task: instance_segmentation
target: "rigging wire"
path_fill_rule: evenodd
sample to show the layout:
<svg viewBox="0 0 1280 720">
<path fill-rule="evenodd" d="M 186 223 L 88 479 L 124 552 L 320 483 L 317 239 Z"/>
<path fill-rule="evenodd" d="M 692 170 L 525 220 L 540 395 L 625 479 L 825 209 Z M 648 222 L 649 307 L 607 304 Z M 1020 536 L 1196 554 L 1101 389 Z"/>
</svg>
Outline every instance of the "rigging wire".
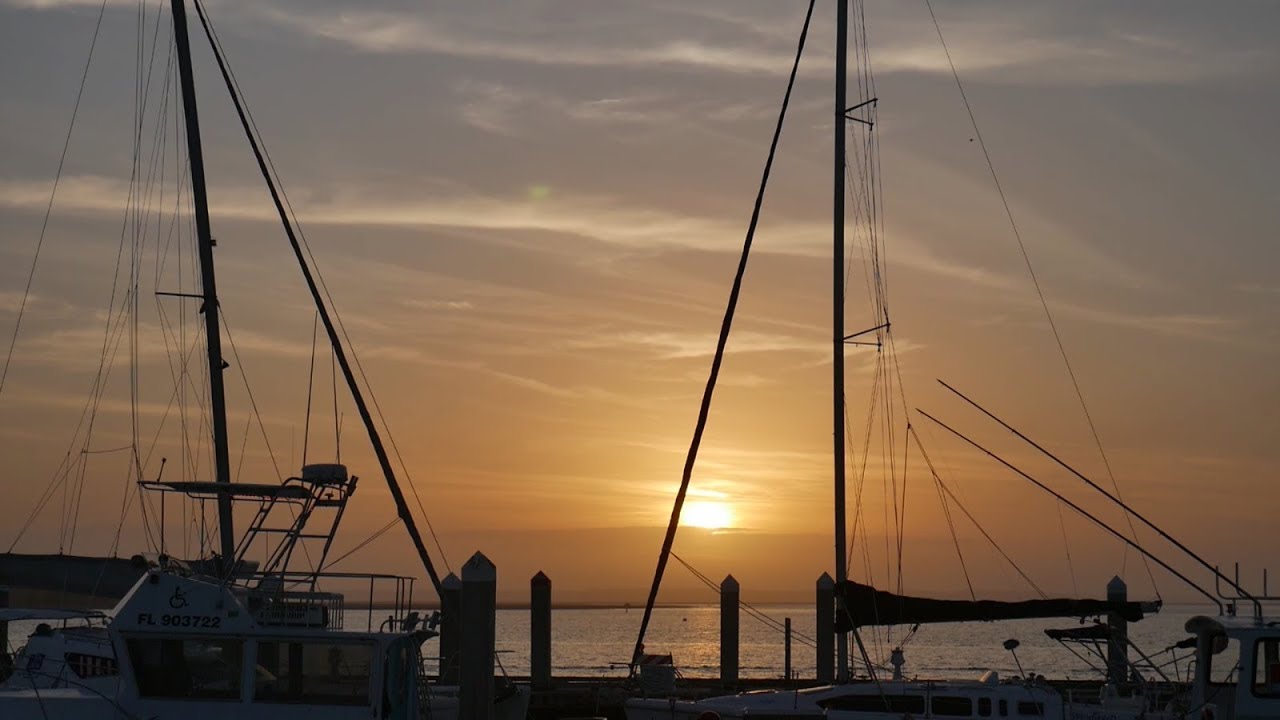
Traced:
<svg viewBox="0 0 1280 720">
<path fill-rule="evenodd" d="M 336 354 L 331 348 L 331 374 L 333 409 L 333 422 L 336 462 L 341 463 L 341 446 L 340 423 L 339 400 L 337 389 Z"/>
<path fill-rule="evenodd" d="M 318 310 L 314 316 L 307 393 L 307 399 L 304 423 L 304 433 L 302 453 L 302 467 L 306 466 L 308 457 L 309 435 L 313 395 L 315 363 L 319 320 Z"/>
<path fill-rule="evenodd" d="M 754 606 L 739 599 L 739 605 L 751 617 L 773 630 L 780 632 L 786 632 L 785 624 L 768 615 Z M 670 555 L 706 586 L 719 595 L 721 594 L 719 585 L 712 579 L 697 569 L 673 551 Z M 815 639 L 793 629 L 791 633 L 793 638 L 797 639 L 803 644 L 816 648 L 817 644 Z"/>
<path fill-rule="evenodd" d="M 401 521 L 399 517 L 394 518 L 381 528 L 346 552 L 335 559 L 325 564 L 317 573 L 328 571 L 343 560 L 357 552 L 376 540 Z"/>
<path fill-rule="evenodd" d="M 1222 612 L 1223 606 L 1220 599 L 1165 562 L 1148 551 L 1135 541 L 1127 537 L 1081 507 L 990 450 L 924 411 L 917 408 L 917 412 L 949 432 L 1051 495 L 1113 536 L 1149 558 L 1180 580 L 1206 597 Z"/>
<path fill-rule="evenodd" d="M 256 420 L 266 449 L 278 481 L 283 481 L 284 477 L 280 470 L 263 421 L 248 379 L 244 365 L 241 360 L 224 310 L 219 305 L 217 309 L 223 324 L 223 330 L 231 347 L 234 360 L 243 382 L 253 415 Z M 243 463 L 243 454 L 241 460 Z"/>
<path fill-rule="evenodd" d="M 991 545 L 1030 586 L 1043 598 L 1048 598 L 1047 594 L 1029 577 L 967 509 L 953 491 L 942 480 L 924 446 L 914 426 L 908 426 L 908 432 L 914 440 L 923 459 L 937 485 L 965 515 Z"/>
<path fill-rule="evenodd" d="M 772 167 L 804 49 L 816 0 L 810 0 L 800 35 L 797 49 L 763 171 L 720 331 L 708 379 L 701 402 L 694 432 L 683 469 L 681 484 L 677 494 L 650 590 L 630 664 L 632 673 L 636 671 L 636 662 L 642 650 L 644 637 L 650 620 L 668 558 L 671 553 L 682 507 L 685 499 L 709 413 L 712 399 L 732 324 Z"/>
<path fill-rule="evenodd" d="M 84 68 L 74 103 L 71 118 L 62 149 L 55 177 L 31 264 L 3 368 L 0 372 L 0 395 L 3 392 L 33 282 L 65 162 L 78 115 L 79 109 L 107 5 L 107 0 L 103 0 L 100 7 Z"/>
<path fill-rule="evenodd" d="M 930 0 L 925 0 L 926 5 L 979 145 L 1008 220 L 1033 285 L 1094 441 L 1108 476 L 1118 498 L 1122 497 L 1118 483 L 1085 400 L 1082 389 L 1070 361 L 1062 339 L 1006 196 L 980 130 L 957 69 L 953 60 Z M 1140 555 L 1153 589 L 1159 599 L 1160 593 L 1146 555 Z M 1132 538 L 1136 543 L 1137 535 L 1131 514 L 1126 510 L 1124 515 Z M 1123 556 L 1121 575 L 1127 562 L 1128 551 L 1126 546 Z"/>
<path fill-rule="evenodd" d="M 956 530 L 955 525 L 947 499 L 943 491 L 940 479 L 934 474 L 934 479 L 943 513 L 956 551 L 959 563 L 961 568 L 972 600 L 977 601 L 976 594 L 967 567 Z"/>
<path fill-rule="evenodd" d="M 1073 594 L 1079 598 L 1079 588 L 1073 562 L 1066 528 L 1064 515 L 1061 503 L 1055 503 L 1059 524 L 1064 544 L 1064 550 L 1066 558 L 1073 589 Z"/>
</svg>

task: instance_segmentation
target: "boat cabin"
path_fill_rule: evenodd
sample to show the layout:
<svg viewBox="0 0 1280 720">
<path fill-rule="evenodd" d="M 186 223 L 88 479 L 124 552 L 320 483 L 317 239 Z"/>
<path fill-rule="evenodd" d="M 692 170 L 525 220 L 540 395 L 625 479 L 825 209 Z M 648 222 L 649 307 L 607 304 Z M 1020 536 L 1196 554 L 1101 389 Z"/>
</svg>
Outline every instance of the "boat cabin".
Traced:
<svg viewBox="0 0 1280 720">
<path fill-rule="evenodd" d="M 1280 717 L 1280 621 L 1259 616 L 1245 617 L 1220 617 L 1198 616 L 1186 622 L 1186 630 L 1196 636 L 1196 669 L 1190 705 L 1195 717 L 1218 718 L 1233 718 L 1237 720 L 1260 720 Z M 1233 670 L 1234 664 L 1235 683 L 1218 683 L 1213 681 L 1214 676 Z M 1238 645 L 1238 653 L 1234 658 L 1223 651 L 1232 645 Z"/>
<path fill-rule="evenodd" d="M 14 660 L 13 675 L 0 688 L 0 714 L 7 720 L 35 718 L 153 717 L 224 718 L 233 712 L 239 720 L 306 718 L 310 720 L 419 717 L 429 700 L 419 646 L 435 632 L 419 627 L 419 615 L 408 611 L 413 601 L 413 579 L 402 576 L 290 570 L 291 560 L 299 549 L 322 568 L 356 480 L 341 465 L 308 465 L 301 474 L 278 485 L 195 483 L 142 483 L 144 488 L 208 498 L 224 497 L 258 503 L 259 508 L 223 578 L 197 574 L 184 564 L 159 555 L 111 613 L 105 627 L 66 628 L 35 633 Z M 368 606 L 373 607 L 375 588 L 391 602 L 390 616 L 379 627 L 370 608 L 365 631 L 346 630 L 344 595 L 319 589 L 322 580 L 328 583 L 354 582 L 369 589 Z M 265 563 L 249 562 L 250 549 L 265 549 Z M 314 532 L 309 525 L 326 524 L 323 532 Z M 287 514 L 283 525 L 272 521 Z"/>
<path fill-rule="evenodd" d="M 120 710 L 139 717 L 227 718 L 232 712 L 241 720 L 266 719 L 416 718 L 427 691 L 421 675 L 420 644 L 435 633 L 407 624 L 382 632 L 346 631 L 328 624 L 306 622 L 326 614 L 331 622 L 341 616 L 326 613 L 282 612 L 278 603 L 252 601 L 249 591 L 216 580 L 186 576 L 158 569 L 149 571 L 113 612 L 104 642 L 70 653 L 71 642 L 81 642 L 72 630 L 33 638 L 15 660 L 15 672 L 0 692 L 5 696 L 5 718 L 78 717 L 117 717 Z M 67 651 L 59 660 L 37 651 L 51 647 L 55 637 Z"/>
</svg>

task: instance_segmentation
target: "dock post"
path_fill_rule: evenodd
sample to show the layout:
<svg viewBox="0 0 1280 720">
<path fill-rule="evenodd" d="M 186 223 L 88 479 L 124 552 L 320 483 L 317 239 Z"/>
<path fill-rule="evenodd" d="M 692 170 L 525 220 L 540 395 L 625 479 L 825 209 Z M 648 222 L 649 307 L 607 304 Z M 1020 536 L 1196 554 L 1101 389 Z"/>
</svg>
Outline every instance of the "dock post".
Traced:
<svg viewBox="0 0 1280 720">
<path fill-rule="evenodd" d="M 531 580 L 531 653 L 530 657 L 531 679 L 533 687 L 541 689 L 552 687 L 552 668 L 551 655 L 552 635 L 551 631 L 552 611 L 551 607 L 552 587 L 551 580 L 540 570 Z"/>
<path fill-rule="evenodd" d="M 816 600 L 816 679 L 819 684 L 828 684 L 834 681 L 835 610 L 835 584 L 833 578 L 825 571 L 817 581 Z"/>
<path fill-rule="evenodd" d="M 1110 683 L 1120 685 L 1127 681 L 1129 674 L 1127 622 L 1119 613 L 1111 612 L 1108 616 L 1109 633 L 1107 663 L 1108 672 L 1107 676 Z M 1107 601 L 1115 603 L 1127 602 L 1127 584 L 1117 575 L 1107 585 Z"/>
<path fill-rule="evenodd" d="M 739 617 L 740 585 L 732 575 L 727 575 L 720 585 L 721 612 L 720 635 L 720 660 L 721 684 L 727 688 L 737 687 L 739 676 Z"/>
<path fill-rule="evenodd" d="M 8 656 L 9 651 L 8 621 L 0 620 L 0 678 L 7 674 L 3 666 L 3 659 Z M 10 599 L 9 588 L 4 586 L 0 586 L 0 609 L 8 608 L 10 605 Z"/>
<path fill-rule="evenodd" d="M 459 680 L 459 657 L 462 620 L 461 616 L 462 608 L 461 600 L 462 581 L 451 571 L 442 581 L 442 601 L 439 648 L 440 652 L 439 680 L 442 685 L 457 685 Z"/>
<path fill-rule="evenodd" d="M 788 686 L 793 678 L 792 663 L 792 621 L 790 617 L 784 618 L 784 635 L 785 639 L 784 650 L 784 675 Z"/>
<path fill-rule="evenodd" d="M 496 605 L 496 568 L 482 552 L 476 552 L 461 569 L 462 601 L 462 628 L 460 658 L 459 720 L 493 720 Z"/>
</svg>

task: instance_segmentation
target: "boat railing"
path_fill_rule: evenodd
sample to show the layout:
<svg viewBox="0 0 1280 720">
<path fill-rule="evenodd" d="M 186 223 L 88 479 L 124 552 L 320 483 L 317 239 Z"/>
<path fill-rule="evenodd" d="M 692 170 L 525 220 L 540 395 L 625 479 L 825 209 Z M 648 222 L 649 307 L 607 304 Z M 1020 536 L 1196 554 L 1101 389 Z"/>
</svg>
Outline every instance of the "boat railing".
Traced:
<svg viewBox="0 0 1280 720">
<path fill-rule="evenodd" d="M 381 628 L 400 629 L 410 621 L 415 579 L 407 576 L 373 573 L 349 573 L 322 571 L 316 572 L 253 573 L 239 575 L 235 579 L 236 592 L 244 597 L 246 605 L 257 621 L 265 625 L 285 627 L 340 629 L 346 628 L 348 605 L 366 612 L 366 626 L 370 631 Z M 330 590 L 319 589 L 322 584 Z"/>
</svg>

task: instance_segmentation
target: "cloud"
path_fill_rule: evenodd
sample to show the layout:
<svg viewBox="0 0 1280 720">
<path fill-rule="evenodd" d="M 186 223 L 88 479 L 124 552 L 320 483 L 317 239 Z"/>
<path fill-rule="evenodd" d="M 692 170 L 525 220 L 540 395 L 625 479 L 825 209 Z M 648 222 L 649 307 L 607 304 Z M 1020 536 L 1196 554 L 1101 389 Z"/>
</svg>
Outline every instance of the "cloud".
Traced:
<svg viewBox="0 0 1280 720">
<path fill-rule="evenodd" d="M 784 13 L 767 6 L 727 9 L 638 6 L 589 7 L 598 17 L 588 26 L 553 22 L 560 12 L 576 12 L 573 1 L 509 8 L 503 17 L 479 16 L 433 8 L 431 13 L 394 10 L 308 7 L 306 13 L 267 3 L 251 6 L 255 15 L 309 37 L 372 53 L 425 53 L 535 65 L 654 68 L 750 75 L 785 75 L 790 69 L 802 14 L 798 5 Z M 1252 72 L 1277 58 L 1265 44 L 1254 48 L 1224 44 L 1210 34 L 1171 26 L 1155 27 L 1141 15 L 1109 17 L 1105 26 L 1083 14 L 1051 9 L 971 6 L 963 19 L 941 18 L 951 51 L 963 73 L 1009 82 L 1072 85 L 1149 83 L 1178 84 L 1224 75 Z M 877 72 L 950 73 L 950 66 L 925 16 L 896 12 L 872 18 L 872 63 Z M 800 68 L 806 76 L 825 77 L 830 49 L 825 34 L 813 34 L 809 60 Z"/>
<path fill-rule="evenodd" d="M 1235 342 L 1240 340 L 1230 332 L 1239 329 L 1244 325 L 1240 319 L 1212 315 L 1191 313 L 1137 313 L 1109 308 L 1101 308 L 1062 302 L 1053 302 L 1051 309 L 1062 313 L 1105 324 L 1136 329 L 1160 335 L 1223 342 Z"/>
<path fill-rule="evenodd" d="M 430 9 L 378 7 L 263 0 L 253 3 L 212 2 L 215 19 L 249 28 L 267 23 L 300 36 L 371 54 L 435 54 L 474 60 L 541 66 L 662 69 L 740 75 L 785 75 L 790 69 L 803 13 L 800 5 L 779 8 L 771 4 L 682 7 L 639 3 L 606 5 L 565 0 L 508 5 L 498 14 L 469 5 L 432 5 Z M 1275 71 L 1275 49 L 1261 41 L 1252 47 L 1236 38 L 1219 37 L 1202 19 L 1186 18 L 1182 27 L 1169 19 L 1154 23 L 1146 12 L 1092 13 L 1069 6 L 1036 6 L 979 3 L 966 5 L 964 17 L 939 16 L 952 54 L 964 75 L 1002 82 L 1065 85 L 1183 84 L 1216 77 Z M 951 71 L 927 16 L 916 9 L 878 8 L 869 19 L 873 68 L 879 73 L 910 72 L 948 75 Z M 829 75 L 830 40 L 826 33 L 814 32 L 802 74 L 814 78 Z M 9 6 L 29 10 L 98 7 L 102 0 L 6 0 Z M 110 7 L 135 7 L 135 3 L 109 0 Z"/>
<path fill-rule="evenodd" d="M 1239 292 L 1252 295 L 1275 296 L 1280 296 L 1280 285 L 1270 285 L 1254 282 L 1238 283 L 1234 288 Z"/>
<path fill-rule="evenodd" d="M 568 35 L 546 33 L 536 38 L 518 28 L 502 27 L 497 21 L 478 31 L 441 12 L 428 17 L 418 13 L 380 10 L 335 10 L 313 9 L 308 12 L 295 12 L 260 4 L 254 10 L 261 18 L 309 37 L 330 41 L 369 53 L 432 53 L 468 58 L 542 65 L 601 67 L 634 66 L 706 69 L 742 74 L 783 74 L 789 71 L 793 55 L 771 49 L 712 44 L 686 39 L 661 41 L 651 39 L 619 43 L 617 37 L 593 42 L 588 34 L 576 32 Z M 626 26 L 620 17 L 615 33 Z"/>
<path fill-rule="evenodd" d="M 308 224 L 473 228 L 482 230 L 543 231 L 571 234 L 621 246 L 650 248 L 679 247 L 714 250 L 738 247 L 741 243 L 742 225 L 710 218 L 622 204 L 614 197 L 583 195 L 537 199 L 472 195 L 447 198 L 439 196 L 423 201 L 387 199 L 352 190 L 337 193 L 327 201 L 314 200 L 307 191 L 294 192 L 293 205 Z M 122 213 L 128 189 L 125 183 L 98 176 L 76 176 L 62 179 L 57 206 L 63 210 Z M 277 215 L 260 193 L 228 186 L 209 193 L 217 199 L 211 206 L 211 214 L 221 218 L 273 222 Z M 770 230 L 775 247 L 785 252 L 814 255 L 823 252 L 822 225 L 784 225 Z M 31 210 L 42 209 L 48 201 L 47 186 L 38 181 L 0 180 L 0 206 Z"/>
<path fill-rule="evenodd" d="M 489 231 L 543 231 L 581 237 L 624 248 L 640 249 L 685 248 L 707 251 L 737 251 L 743 231 L 737 222 L 620 204 L 615 197 L 587 195 L 561 196 L 537 200 L 476 195 L 432 195 L 430 200 L 395 200 L 366 191 L 348 190 L 323 195 L 303 189 L 295 193 L 295 207 L 308 224 L 468 228 Z M 1198 313 L 1136 313 L 1052 299 L 1050 309 L 1092 321 L 1163 335 L 1235 343 L 1240 320 Z M 940 255 L 908 234 L 893 238 L 891 266 L 915 270 L 1007 296 L 1028 290 L 1026 279 Z M 1051 222 L 1028 212 L 1025 224 L 1059 256 L 1093 274 L 1106 272 L 1125 288 L 1159 286 L 1158 282 L 1095 249 Z M 567 342 L 572 348 L 640 347 L 665 360 L 707 357 L 714 351 L 714 337 L 708 334 L 656 331 L 595 334 Z M 60 209 L 96 213 L 121 213 L 128 194 L 126 183 L 99 176 L 75 176 L 62 179 L 58 202 Z M 820 222 L 775 221 L 767 230 L 773 252 L 804 257 L 826 257 L 826 225 Z M 738 332 L 731 339 L 729 352 L 797 352 L 823 358 L 827 350 L 825 343 L 782 334 Z M 232 185 L 210 194 L 220 199 L 212 209 L 216 217 L 275 222 L 275 213 L 258 192 Z M 1 180 L 0 206 L 42 211 L 48 201 L 46 181 Z M 265 336 L 237 332 L 236 339 L 245 348 L 279 355 L 304 356 L 310 349 Z M 66 343 L 96 334 L 94 352 L 100 351 L 101 329 L 81 337 L 80 331 L 64 331 L 63 337 L 32 340 L 37 351 L 46 343 L 50 360 L 76 356 L 86 346 L 69 355 Z M 367 354 L 414 362 L 426 361 L 418 350 L 397 346 L 375 346 Z M 1244 283 L 1238 289 L 1251 294 L 1272 294 L 1274 287 Z M 451 300 L 437 306 L 456 311 L 473 309 L 467 300 Z M 0 296 L 0 310 L 7 309 L 13 297 Z M 1015 301 L 1018 306 L 1034 305 L 1029 299 Z"/>
<path fill-rule="evenodd" d="M 475 128 L 503 136 L 514 137 L 533 135 L 539 132 L 539 127 L 530 124 L 529 118 L 541 113 L 555 117 L 558 124 L 568 120 L 580 123 L 601 124 L 614 128 L 620 125 L 648 125 L 681 123 L 683 131 L 689 121 L 732 120 L 758 115 L 765 111 L 765 106 L 751 103 L 726 104 L 707 99 L 690 101 L 676 94 L 646 93 L 619 94 L 581 98 L 545 90 L 534 91 L 501 83 L 468 80 L 458 84 L 456 90 L 459 96 L 458 111 L 464 122 Z M 768 113 L 776 112 L 774 108 L 767 108 Z"/>
<path fill-rule="evenodd" d="M 611 335 L 595 334 L 588 338 L 573 341 L 572 346 L 579 348 L 633 347 L 643 348 L 662 359 L 670 360 L 709 357 L 714 353 L 716 345 L 716 335 L 709 333 L 700 333 L 665 331 L 636 331 L 616 333 Z M 829 352 L 829 344 L 821 340 L 747 331 L 737 331 L 731 337 L 726 351 L 730 353 L 790 352 L 819 355 Z"/>
</svg>

